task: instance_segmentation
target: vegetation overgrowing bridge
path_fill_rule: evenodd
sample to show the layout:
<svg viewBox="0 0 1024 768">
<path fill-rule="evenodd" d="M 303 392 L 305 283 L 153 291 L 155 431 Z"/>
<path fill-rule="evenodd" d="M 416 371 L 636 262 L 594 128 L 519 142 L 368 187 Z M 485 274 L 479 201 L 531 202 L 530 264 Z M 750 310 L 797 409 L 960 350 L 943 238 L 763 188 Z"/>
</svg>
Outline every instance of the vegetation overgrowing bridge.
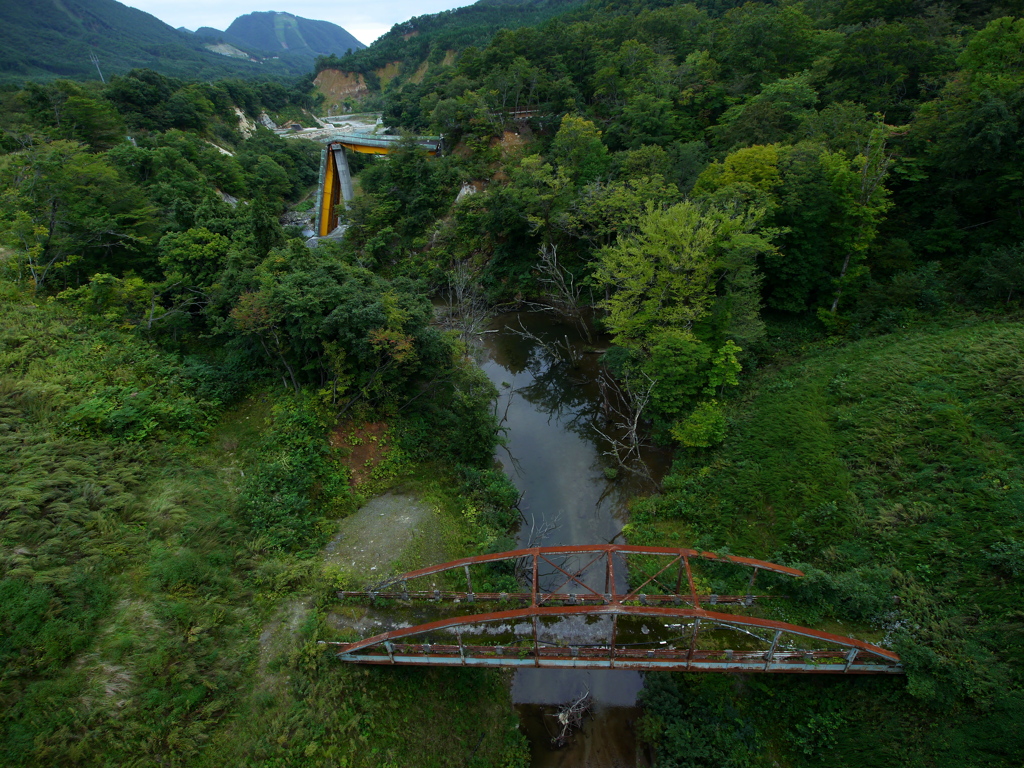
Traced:
<svg viewBox="0 0 1024 768">
<path fill-rule="evenodd" d="M 350 643 L 335 643 L 339 660 L 355 663 L 437 666 L 612 668 L 658 670 L 846 674 L 903 674 L 899 655 L 865 641 L 742 613 L 771 596 L 751 593 L 759 571 L 800 578 L 802 571 L 766 561 L 688 549 L 618 545 L 564 547 L 538 547 L 467 558 L 406 573 L 372 591 L 339 591 L 339 598 L 448 602 L 465 605 L 491 601 L 521 606 L 499 611 L 456 616 L 387 632 Z M 751 568 L 746 595 L 726 595 L 700 593 L 691 560 Z M 500 563 L 526 589 L 515 592 L 474 592 L 472 568 Z M 466 590 L 410 589 L 410 582 L 459 570 L 465 571 Z M 622 588 L 626 556 L 657 562 L 657 566 L 640 569 L 647 577 L 637 588 Z"/>
<path fill-rule="evenodd" d="M 397 150 L 402 144 L 405 137 L 366 133 L 346 133 L 339 135 L 330 141 L 322 152 L 318 192 L 316 232 L 319 237 L 328 237 L 338 226 L 337 205 L 352 200 L 353 192 L 350 171 L 344 150 L 367 154 L 387 154 Z M 443 150 L 443 139 L 436 136 L 414 137 L 415 144 L 430 155 L 436 155 Z"/>
</svg>

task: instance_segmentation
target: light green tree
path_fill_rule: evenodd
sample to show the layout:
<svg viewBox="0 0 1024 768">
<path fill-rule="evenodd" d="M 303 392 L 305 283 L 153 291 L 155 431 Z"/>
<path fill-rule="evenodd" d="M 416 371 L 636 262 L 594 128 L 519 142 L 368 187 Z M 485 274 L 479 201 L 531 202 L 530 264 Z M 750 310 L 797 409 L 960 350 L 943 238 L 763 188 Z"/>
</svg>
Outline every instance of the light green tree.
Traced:
<svg viewBox="0 0 1024 768">
<path fill-rule="evenodd" d="M 598 180 L 607 173 L 611 162 L 607 149 L 601 139 L 602 134 L 592 122 L 583 118 L 568 114 L 563 117 L 559 130 L 552 143 L 550 153 L 559 170 L 575 183 L 582 184 Z"/>
<path fill-rule="evenodd" d="M 619 345 L 636 351 L 649 349 L 651 338 L 664 329 L 672 328 L 692 331 L 693 325 L 710 316 L 719 287 L 727 273 L 749 270 L 756 256 L 773 251 L 770 240 L 756 231 L 764 216 L 764 209 L 756 207 L 725 209 L 686 201 L 662 211 L 650 209 L 639 223 L 637 232 L 602 250 L 596 273 L 597 280 L 610 288 L 612 294 L 600 305 L 608 311 L 606 323 Z"/>
<path fill-rule="evenodd" d="M 187 285 L 205 289 L 211 286 L 224 266 L 231 247 L 231 241 L 226 237 L 204 228 L 194 228 L 186 231 L 169 233 L 162 238 L 159 245 L 159 262 L 169 280 L 184 281 Z"/>
</svg>

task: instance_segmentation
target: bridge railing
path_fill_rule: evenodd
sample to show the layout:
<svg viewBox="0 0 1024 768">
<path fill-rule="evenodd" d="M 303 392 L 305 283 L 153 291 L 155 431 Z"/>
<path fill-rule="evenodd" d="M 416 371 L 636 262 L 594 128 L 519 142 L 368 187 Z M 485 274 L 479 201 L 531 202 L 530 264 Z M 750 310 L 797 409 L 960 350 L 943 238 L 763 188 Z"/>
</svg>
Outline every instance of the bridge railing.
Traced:
<svg viewBox="0 0 1024 768">
<path fill-rule="evenodd" d="M 902 674 L 899 655 L 866 642 L 772 620 L 693 609 L 620 605 L 600 607 L 537 607 L 479 615 L 455 617 L 392 631 L 352 643 L 334 643 L 340 661 L 377 664 L 655 669 L 691 671 L 738 671 L 777 673 L 805 673 Z M 590 622 L 589 639 L 576 640 L 581 626 L 567 627 L 569 640 L 560 639 L 560 623 L 577 618 Z M 640 631 L 622 625 L 631 618 L 642 622 Z M 595 634 L 593 624 L 596 616 L 607 621 Z"/>
</svg>

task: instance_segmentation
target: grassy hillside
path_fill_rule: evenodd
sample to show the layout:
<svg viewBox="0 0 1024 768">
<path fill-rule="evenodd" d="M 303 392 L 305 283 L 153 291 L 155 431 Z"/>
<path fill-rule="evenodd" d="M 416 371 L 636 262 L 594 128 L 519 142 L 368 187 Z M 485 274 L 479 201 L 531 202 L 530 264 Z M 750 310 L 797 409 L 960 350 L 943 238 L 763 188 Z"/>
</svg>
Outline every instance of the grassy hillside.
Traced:
<svg viewBox="0 0 1024 768">
<path fill-rule="evenodd" d="M 152 15 L 111 0 L 40 0 L 32 3 L 5 3 L 0 6 L 0 24 L 5 32 L 0 37 L 0 82 L 20 82 L 26 80 L 51 80 L 56 78 L 95 79 L 99 76 L 90 56 L 96 55 L 105 78 L 135 68 L 150 68 L 167 75 L 195 78 L 285 76 L 293 71 L 279 62 L 259 63 L 233 59 L 204 50 L 201 40 L 172 28 Z"/>
<path fill-rule="evenodd" d="M 208 27 L 196 29 L 195 36 L 205 42 L 212 41 L 228 43 L 269 63 L 271 57 L 300 72 L 307 72 L 314 67 L 317 56 L 334 54 L 341 55 L 367 47 L 338 25 L 328 22 L 307 19 L 290 14 L 270 11 L 250 13 L 239 17 L 224 32 Z"/>
<path fill-rule="evenodd" d="M 69 765 L 162 765 L 170 754 L 179 765 L 340 765 L 505 765 L 519 753 L 502 674 L 444 670 L 385 673 L 339 665 L 316 641 L 327 635 L 332 589 L 317 548 L 331 527 L 323 518 L 350 509 L 345 469 L 325 444 L 326 425 L 304 399 L 258 392 L 238 407 L 224 411 L 232 392 L 226 376 L 192 358 L 181 358 L 101 321 L 86 321 L 52 303 L 38 306 L 5 286 L 0 308 L 0 469 L 6 479 L 0 491 L 0 689 L 0 763 L 6 766 Z M 246 478 L 263 478 L 280 462 L 288 465 L 289 493 L 304 496 L 307 508 L 320 510 L 320 529 L 304 551 L 274 550 L 248 527 L 244 508 L 260 491 Z M 457 501 L 435 471 L 419 485 L 439 510 L 444 528 L 460 547 L 473 535 Z M 320 503 L 309 499 L 329 488 L 337 495 Z M 460 717 L 448 716 L 457 696 Z"/>
<path fill-rule="evenodd" d="M 704 712 L 743 711 L 758 730 L 746 737 L 753 764 L 771 754 L 784 754 L 788 765 L 1001 765 L 1024 748 L 1017 720 L 1022 706 L 1024 619 L 1019 603 L 1024 564 L 1024 324 L 980 322 L 962 328 L 907 332 L 853 343 L 839 350 L 812 343 L 798 361 L 762 372 L 744 395 L 731 404 L 730 434 L 719 450 L 683 457 L 667 481 L 665 495 L 639 503 L 631 528 L 632 543 L 685 543 L 807 565 L 810 574 L 780 617 L 798 623 L 842 622 L 869 626 L 904 657 L 906 680 L 770 681 L 740 693 L 703 681 L 659 680 L 648 695 L 654 718 L 666 732 L 682 727 L 680 700 L 696 696 L 708 699 Z M 663 741 L 670 756 L 675 741 Z"/>
<path fill-rule="evenodd" d="M 240 40 L 253 47 L 268 51 L 275 51 L 305 49 L 310 55 L 335 53 L 342 54 L 367 47 L 342 28 L 329 22 L 311 20 L 285 13 L 267 12 L 257 12 L 238 17 L 228 28 L 226 33 L 233 38 Z"/>
</svg>

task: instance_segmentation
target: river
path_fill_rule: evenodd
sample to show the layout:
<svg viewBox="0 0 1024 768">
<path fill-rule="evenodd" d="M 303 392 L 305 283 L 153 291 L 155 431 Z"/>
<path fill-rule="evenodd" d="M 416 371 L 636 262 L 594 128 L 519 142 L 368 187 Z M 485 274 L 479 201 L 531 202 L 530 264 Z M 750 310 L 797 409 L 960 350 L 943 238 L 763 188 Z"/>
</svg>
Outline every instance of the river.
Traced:
<svg viewBox="0 0 1024 768">
<path fill-rule="evenodd" d="M 520 505 L 524 519 L 518 535 L 520 547 L 620 543 L 628 497 L 650 489 L 650 483 L 621 470 L 607 453 L 610 446 L 597 429 L 607 432 L 602 419 L 598 353 L 588 346 L 576 330 L 543 313 L 513 313 L 496 317 L 484 338 L 479 364 L 499 390 L 498 417 L 503 419 L 506 442 L 496 457 L 522 494 Z M 521 669 L 515 675 L 511 694 L 524 730 L 531 742 L 532 766 L 605 768 L 648 765 L 635 744 L 635 723 L 640 713 L 635 701 L 643 683 L 641 674 L 625 670 L 579 670 Z M 566 746 L 556 749 L 550 742 L 556 708 L 589 690 L 593 698 L 592 716 Z M 656 477 L 664 458 L 653 453 L 644 457 Z"/>
</svg>

